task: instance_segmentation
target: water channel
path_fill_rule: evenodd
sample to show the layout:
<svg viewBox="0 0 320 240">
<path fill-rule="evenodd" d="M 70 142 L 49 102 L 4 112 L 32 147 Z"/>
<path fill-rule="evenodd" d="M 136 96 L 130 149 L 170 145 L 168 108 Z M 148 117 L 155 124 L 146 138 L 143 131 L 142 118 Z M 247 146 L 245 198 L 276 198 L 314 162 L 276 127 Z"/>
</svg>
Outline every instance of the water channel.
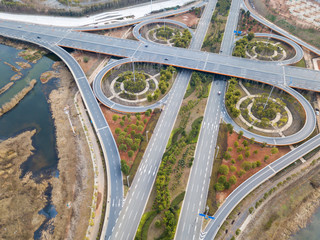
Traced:
<svg viewBox="0 0 320 240">
<path fill-rule="evenodd" d="M 0 44 L 0 89 L 10 82 L 10 78 L 16 73 L 12 69 L 7 63 L 11 64 L 21 70 L 22 78 L 18 80 L 14 81 L 14 85 L 8 90 L 0 95 L 0 106 L 7 102 L 16 94 L 26 87 L 32 79 L 36 79 L 37 83 L 34 88 L 30 91 L 18 105 L 11 110 L 0 117 L 0 140 L 4 140 L 27 130 L 31 130 L 36 129 L 36 133 L 32 139 L 32 143 L 35 149 L 33 155 L 25 162 L 21 166 L 22 173 L 21 178 L 27 173 L 31 171 L 33 179 L 38 182 L 45 178 L 57 177 L 59 176 L 57 168 L 58 160 L 55 136 L 55 129 L 48 102 L 48 98 L 51 91 L 57 87 L 60 79 L 54 79 L 45 84 L 40 83 L 40 77 L 41 73 L 51 70 L 55 59 L 48 55 L 43 57 L 29 68 L 25 69 L 21 69 L 15 62 L 25 62 L 27 61 L 17 55 L 21 50 Z M 40 239 L 42 230 L 49 227 L 47 223 L 51 218 L 55 217 L 57 213 L 51 203 L 51 198 L 52 188 L 50 184 L 45 193 L 46 197 L 46 206 L 38 213 L 46 216 L 46 220 L 34 234 L 34 239 Z"/>
</svg>

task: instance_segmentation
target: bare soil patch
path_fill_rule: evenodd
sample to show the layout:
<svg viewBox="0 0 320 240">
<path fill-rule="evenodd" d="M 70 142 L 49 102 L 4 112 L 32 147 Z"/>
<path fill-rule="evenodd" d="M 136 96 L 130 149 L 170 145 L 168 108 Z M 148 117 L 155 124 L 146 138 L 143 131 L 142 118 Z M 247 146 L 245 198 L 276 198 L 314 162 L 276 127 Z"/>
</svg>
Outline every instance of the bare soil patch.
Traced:
<svg viewBox="0 0 320 240">
<path fill-rule="evenodd" d="M 72 53 L 72 55 L 77 61 L 87 76 L 93 71 L 97 63 L 99 58 L 98 54 L 95 53 L 85 52 L 76 51 Z"/>
<path fill-rule="evenodd" d="M 191 12 L 167 18 L 180 22 L 181 22 L 185 24 L 189 27 L 195 27 L 198 23 L 200 19 L 200 18 L 195 15 L 195 13 Z"/>
</svg>

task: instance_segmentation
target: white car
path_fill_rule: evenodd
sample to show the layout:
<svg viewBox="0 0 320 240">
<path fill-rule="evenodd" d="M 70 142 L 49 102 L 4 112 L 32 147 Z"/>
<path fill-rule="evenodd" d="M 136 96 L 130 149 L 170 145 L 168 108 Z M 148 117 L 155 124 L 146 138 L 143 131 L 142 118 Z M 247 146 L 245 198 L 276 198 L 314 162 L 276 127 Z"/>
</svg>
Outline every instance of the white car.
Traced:
<svg viewBox="0 0 320 240">
<path fill-rule="evenodd" d="M 218 91 L 218 95 L 221 95 L 221 91 Z"/>
</svg>

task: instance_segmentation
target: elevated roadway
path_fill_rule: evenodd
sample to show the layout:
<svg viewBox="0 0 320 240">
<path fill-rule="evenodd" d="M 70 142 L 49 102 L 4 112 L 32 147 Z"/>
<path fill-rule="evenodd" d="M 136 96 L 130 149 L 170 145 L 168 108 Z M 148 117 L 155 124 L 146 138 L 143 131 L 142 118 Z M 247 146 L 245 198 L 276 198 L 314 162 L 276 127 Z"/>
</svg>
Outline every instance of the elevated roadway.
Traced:
<svg viewBox="0 0 320 240">
<path fill-rule="evenodd" d="M 320 76 L 320 72 L 312 70 L 278 65 L 271 62 L 269 63 L 210 53 L 203 52 L 196 50 L 168 47 L 170 46 L 152 45 L 146 47 L 143 43 L 130 40 L 107 37 L 99 35 L 69 31 L 53 31 L 49 28 L 41 26 L 35 26 L 25 25 L 18 29 L 15 23 L 9 22 L 0 22 L 0 35 L 26 40 L 31 39 L 37 42 L 37 36 L 49 44 L 55 44 L 66 47 L 102 53 L 115 56 L 132 58 L 136 61 L 141 61 L 171 65 L 179 67 L 208 72 L 248 79 L 266 83 L 271 85 L 278 84 L 282 84 L 292 87 L 315 91 L 320 91 L 320 86 L 319 82 Z M 201 48 L 199 40 L 196 44 Z M 199 27 L 199 32 L 203 29 Z"/>
<path fill-rule="evenodd" d="M 194 50 L 172 48 L 165 46 L 153 46 L 145 47 L 144 44 L 130 40 L 118 39 L 102 36 L 76 32 L 64 29 L 44 27 L 36 25 L 24 24 L 17 25 L 17 23 L 5 21 L 0 21 L 0 35 L 17 39 L 24 40 L 46 47 L 54 52 L 64 60 L 72 72 L 76 80 L 94 123 L 99 138 L 102 143 L 104 152 L 108 157 L 107 169 L 111 169 L 115 166 L 115 173 L 108 173 L 108 177 L 112 175 L 112 180 L 110 190 L 114 189 L 115 193 L 110 199 L 122 199 L 122 183 L 117 183 L 113 182 L 117 179 L 121 179 L 120 162 L 117 156 L 118 152 L 111 133 L 107 126 L 102 121 L 102 116 L 98 114 L 98 109 L 94 110 L 98 105 L 95 100 L 92 106 L 88 104 L 94 97 L 88 84 L 84 74 L 79 69 L 74 71 L 79 67 L 74 59 L 58 46 L 62 46 L 123 57 L 129 57 L 136 61 L 141 61 L 165 64 L 174 66 L 249 79 L 266 83 L 273 85 L 279 85 L 288 86 L 316 91 L 320 90 L 319 78 L 320 76 L 319 72 L 305 69 L 300 69 L 293 67 L 281 66 L 274 63 L 265 63 L 209 53 L 205 53 Z M 108 226 L 106 232 L 109 237 L 113 229 L 112 222 L 115 221 L 121 207 L 121 201 L 114 202 L 110 202 L 108 210 L 110 214 L 109 221 L 111 222 Z M 191 43 L 195 49 L 199 49 L 203 43 L 195 37 Z M 180 81 L 175 82 L 182 84 L 185 88 L 181 87 L 179 94 L 183 96 L 187 83 L 187 78 L 186 82 Z M 171 106 L 167 109 L 178 112 L 179 107 L 168 104 L 166 107 Z M 155 168 L 158 163 L 151 161 L 147 171 L 151 170 L 151 163 Z M 314 148 L 313 143 L 308 145 L 306 151 Z M 217 220 L 213 225 L 214 232 L 219 224 Z M 200 23 L 198 30 L 206 32 Z M 161 155 L 161 145 L 156 156 Z M 190 77 L 190 72 L 186 70 L 184 73 Z M 275 171 L 279 165 L 282 166 L 283 162 L 273 168 Z M 115 191 L 116 187 L 121 185 L 121 189 Z M 114 149 L 115 146 L 115 151 L 109 150 L 109 148 Z M 154 181 L 154 177 L 150 177 L 150 179 Z M 112 164 L 110 159 L 115 160 Z M 177 96 L 173 94 L 169 97 Z M 96 117 L 96 113 L 101 117 Z M 261 176 L 265 179 L 265 174 Z M 258 180 L 255 184 L 260 184 Z M 127 222 L 127 226 L 132 223 Z M 145 174 L 147 170 L 140 175 Z M 143 211 L 144 207 L 139 210 Z M 113 230 L 113 234 L 117 233 Z M 106 149 L 108 145 L 108 152 Z"/>
<path fill-rule="evenodd" d="M 171 91 L 168 93 L 161 99 L 155 103 L 150 105 L 144 106 L 129 106 L 121 104 L 119 104 L 109 99 L 104 93 L 101 86 L 104 76 L 111 70 L 120 65 L 125 64 L 132 63 L 132 59 L 128 58 L 123 58 L 125 59 L 118 60 L 106 65 L 96 76 L 92 86 L 93 88 L 94 93 L 97 98 L 101 103 L 110 108 L 116 110 L 120 112 L 135 113 L 148 111 L 146 110 L 151 109 L 159 108 L 163 107 L 168 98 L 171 93 Z"/>
<path fill-rule="evenodd" d="M 240 127 L 240 126 L 235 123 L 228 113 L 224 104 L 223 109 L 223 117 L 225 122 L 233 125 L 236 132 L 243 131 L 245 137 L 250 138 L 254 138 L 258 142 L 262 143 L 264 142 L 271 145 L 282 146 L 290 145 L 302 141 L 311 135 L 314 130 L 316 126 L 316 117 L 313 108 L 307 99 L 306 99 L 299 93 L 293 89 L 287 86 L 279 85 L 273 85 L 276 87 L 284 91 L 294 97 L 301 105 L 304 110 L 306 119 L 304 124 L 302 128 L 297 132 L 291 135 L 283 137 L 269 137 L 256 134 L 249 131 Z"/>
<path fill-rule="evenodd" d="M 123 191 L 122 174 L 120 168 L 120 158 L 117 146 L 114 140 L 112 133 L 95 97 L 92 92 L 91 88 L 85 75 L 82 69 L 75 59 L 65 50 L 55 45 L 49 45 L 38 41 L 37 44 L 53 52 L 61 59 L 65 62 L 72 74 L 76 82 L 93 124 L 100 142 L 103 153 L 105 157 L 105 161 L 108 181 L 108 190 L 106 212 L 107 219 L 104 221 L 103 234 L 110 235 L 114 226 L 122 206 L 123 200 Z"/>
</svg>

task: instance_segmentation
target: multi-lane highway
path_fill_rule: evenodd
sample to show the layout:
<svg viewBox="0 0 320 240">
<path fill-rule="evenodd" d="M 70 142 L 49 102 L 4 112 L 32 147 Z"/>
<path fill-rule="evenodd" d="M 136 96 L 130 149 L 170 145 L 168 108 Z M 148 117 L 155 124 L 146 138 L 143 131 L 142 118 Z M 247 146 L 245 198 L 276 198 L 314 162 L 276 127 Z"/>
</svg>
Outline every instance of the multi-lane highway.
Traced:
<svg viewBox="0 0 320 240">
<path fill-rule="evenodd" d="M 236 26 L 240 4 L 240 0 L 233 0 L 221 49 L 223 55 L 201 52 L 200 50 L 216 1 L 215 0 L 208 3 L 191 43 L 191 49 L 181 49 L 153 44 L 147 44 L 130 40 L 120 39 L 74 31 L 70 29 L 51 27 L 5 21 L 0 21 L 0 35 L 27 41 L 43 46 L 57 54 L 69 67 L 77 83 L 101 143 L 104 154 L 107 158 L 106 164 L 108 179 L 108 198 L 106 218 L 103 234 L 108 238 L 117 239 L 129 239 L 133 238 L 155 179 L 158 168 L 169 137 L 191 74 L 190 70 L 183 70 L 177 78 L 169 94 L 166 98 L 167 102 L 158 124 L 151 139 L 117 222 L 116 221 L 122 205 L 123 193 L 119 154 L 114 139 L 88 83 L 86 77 L 78 64 L 61 46 L 124 57 L 128 57 L 135 61 L 143 61 L 171 65 L 179 67 L 244 78 L 279 86 L 303 102 L 302 96 L 298 94 L 288 86 L 316 91 L 320 91 L 320 73 L 312 70 L 283 66 L 279 64 L 237 58 L 229 56 L 232 52 L 233 32 Z M 217 128 L 212 134 L 209 130 L 217 124 L 217 120 L 209 118 L 222 109 L 221 97 L 217 99 L 219 104 L 212 103 L 216 100 L 218 88 L 222 93 L 225 86 L 224 81 L 212 86 L 195 156 L 198 161 L 194 163 L 189 182 L 183 209 L 179 223 L 176 238 L 189 239 L 198 237 L 200 230 L 200 221 L 190 222 L 185 208 L 192 208 L 192 216 L 204 208 L 205 200 L 203 193 L 207 192 L 208 180 L 204 183 L 199 183 L 198 173 L 205 169 L 205 179 L 210 171 L 212 162 L 213 147 L 215 143 Z M 257 173 L 233 192 L 216 214 L 216 220 L 211 222 L 206 231 L 206 239 L 212 239 L 228 214 L 239 201 L 257 186 L 296 159 L 319 145 L 320 137 L 317 136 Z M 300 44 L 319 54 L 320 51 L 264 20 L 260 20 L 272 28 Z M 307 119 L 306 127 L 313 125 L 314 115 L 310 106 L 305 104 Z M 300 140 L 301 136 L 306 137 L 310 135 L 305 133 L 305 129 L 292 136 L 292 143 Z M 100 28 L 106 29 L 141 22 L 135 20 L 127 23 L 119 23 Z M 200 201 L 195 205 L 200 196 L 190 195 L 192 187 L 201 187 Z M 123 106 L 109 102 L 104 104 L 117 110 Z M 106 68 L 99 76 L 100 81 L 108 69 Z M 281 144 L 281 139 L 272 140 L 276 144 Z M 207 139 L 212 142 L 211 149 L 208 145 Z M 185 233 L 183 229 L 190 230 L 190 235 Z M 95 90 L 99 89 L 100 85 L 95 83 Z M 128 60 L 120 60 L 115 66 Z M 287 144 L 287 139 L 282 139 L 283 144 Z M 85 30 L 98 30 L 95 28 L 88 28 Z M 140 111 L 144 109 L 137 109 L 132 112 Z M 251 15 L 259 20 L 259 16 Z M 154 18 L 150 16 L 143 20 Z M 155 105 L 160 106 L 162 102 Z"/>
<path fill-rule="evenodd" d="M 131 189 L 125 202 L 119 218 L 112 235 L 110 239 L 133 239 L 134 237 L 147 202 L 155 180 L 157 172 L 161 162 L 162 156 L 164 152 L 172 130 L 190 78 L 192 72 L 184 70 L 178 74 L 173 87 L 169 94 L 169 98 L 161 115 L 159 121 L 144 155 L 135 178 L 131 187 Z M 200 49 L 207 30 L 202 28 L 197 28 L 193 39 L 190 44 L 190 48 L 196 49 Z M 211 0 L 207 5 L 205 10 L 200 20 L 199 25 L 208 27 L 212 12 L 216 3 L 216 0 Z"/>
<path fill-rule="evenodd" d="M 128 193 L 119 217 L 110 239 L 119 240 L 129 240 L 134 239 L 134 237 L 144 210 L 154 183 L 162 158 L 176 118 L 186 89 L 187 88 L 190 76 L 189 70 L 183 70 L 177 78 L 172 88 L 164 109 L 159 119 L 156 127 L 151 138 L 135 177 Z M 110 237 L 106 235 L 106 240 Z"/>
<path fill-rule="evenodd" d="M 205 212 L 208 189 L 210 181 L 213 161 L 216 150 L 216 146 L 217 136 L 219 129 L 220 118 L 222 105 L 224 104 L 224 90 L 227 82 L 224 80 L 215 80 L 212 84 L 204 116 L 202 123 L 198 141 L 197 144 L 192 168 L 190 174 L 185 196 L 181 210 L 178 224 L 175 239 L 199 239 L 203 218 L 198 215 Z"/>
</svg>

